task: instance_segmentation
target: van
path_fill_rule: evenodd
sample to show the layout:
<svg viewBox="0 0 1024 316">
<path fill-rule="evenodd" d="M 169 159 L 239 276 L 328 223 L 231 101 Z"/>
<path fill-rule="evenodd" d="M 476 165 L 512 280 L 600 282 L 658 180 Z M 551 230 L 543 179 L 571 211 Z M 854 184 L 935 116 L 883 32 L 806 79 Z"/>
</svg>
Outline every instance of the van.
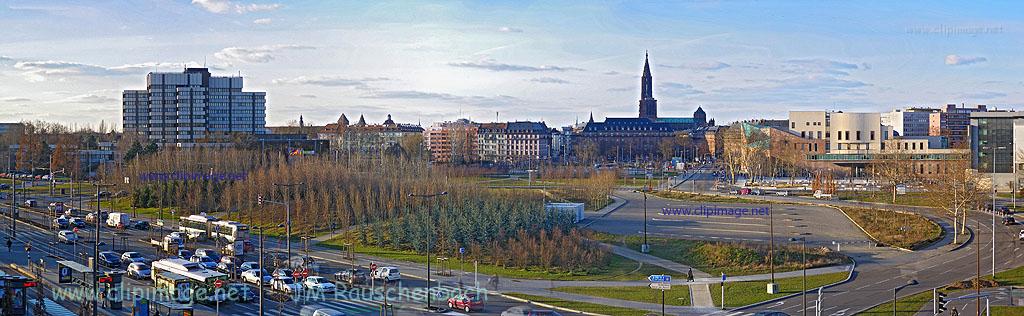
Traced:
<svg viewBox="0 0 1024 316">
<path fill-rule="evenodd" d="M 116 213 L 110 213 L 107 218 L 106 222 L 107 226 L 112 227 L 128 227 L 130 224 L 130 218 L 129 214 L 125 213 L 120 213 L 114 212 Z"/>
<path fill-rule="evenodd" d="M 388 282 L 401 280 L 401 275 L 397 267 L 379 267 L 373 272 L 372 277 L 373 279 L 382 280 Z"/>
</svg>

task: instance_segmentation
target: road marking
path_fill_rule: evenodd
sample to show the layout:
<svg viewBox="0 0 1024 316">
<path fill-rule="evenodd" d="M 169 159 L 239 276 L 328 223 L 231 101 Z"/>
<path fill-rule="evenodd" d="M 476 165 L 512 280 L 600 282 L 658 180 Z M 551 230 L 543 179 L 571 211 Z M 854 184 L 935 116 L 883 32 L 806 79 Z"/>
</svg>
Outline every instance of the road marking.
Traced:
<svg viewBox="0 0 1024 316">
<path fill-rule="evenodd" d="M 691 222 L 703 224 L 715 224 L 722 225 L 753 226 L 765 227 L 769 226 L 765 224 L 751 223 L 743 223 L 725 222 L 705 221 L 697 219 L 691 219 L 687 220 L 681 219 L 672 219 L 652 218 L 652 221 L 667 222 Z"/>
<path fill-rule="evenodd" d="M 690 230 L 701 230 L 710 231 L 723 232 L 746 233 L 769 234 L 769 232 L 759 231 L 734 230 L 726 229 L 703 228 L 701 227 L 679 227 L 675 226 L 657 225 L 652 226 L 670 227 L 683 229 Z"/>
</svg>

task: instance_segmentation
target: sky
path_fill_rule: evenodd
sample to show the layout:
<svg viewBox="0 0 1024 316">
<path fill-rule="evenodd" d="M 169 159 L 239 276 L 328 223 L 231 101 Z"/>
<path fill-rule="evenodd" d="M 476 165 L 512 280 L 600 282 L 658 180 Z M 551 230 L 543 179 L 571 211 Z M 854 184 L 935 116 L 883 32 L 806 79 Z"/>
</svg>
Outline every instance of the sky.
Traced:
<svg viewBox="0 0 1024 316">
<path fill-rule="evenodd" d="M 126 89 L 145 89 L 145 74 L 154 71 L 181 71 L 184 65 L 209 67 L 214 75 L 243 75 L 246 91 L 267 91 L 267 125 L 284 125 L 302 116 L 307 124 L 333 123 L 343 112 L 353 121 L 363 114 L 368 122 L 382 122 L 390 113 L 397 123 L 429 123 L 466 117 L 478 121 L 542 120 L 554 128 L 596 117 L 636 117 L 645 51 L 649 53 L 660 116 L 688 117 L 699 105 L 719 123 L 756 118 L 785 118 L 789 110 L 885 111 L 914 106 L 938 107 L 948 103 L 1014 108 L 1024 102 L 1024 63 L 1019 62 L 1024 45 L 1024 3 L 1010 1 L 975 4 L 965 1 L 484 1 L 326 1 L 234 0 L 58 1 L 0 1 L 0 122 L 43 120 L 83 126 L 121 126 L 121 92 Z"/>
</svg>

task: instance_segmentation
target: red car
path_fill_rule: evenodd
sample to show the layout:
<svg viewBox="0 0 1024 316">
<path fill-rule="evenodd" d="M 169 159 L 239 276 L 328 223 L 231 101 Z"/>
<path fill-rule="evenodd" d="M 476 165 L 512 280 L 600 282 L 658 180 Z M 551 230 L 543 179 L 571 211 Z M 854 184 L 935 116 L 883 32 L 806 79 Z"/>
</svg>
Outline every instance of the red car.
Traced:
<svg viewBox="0 0 1024 316">
<path fill-rule="evenodd" d="M 462 310 L 468 313 L 472 310 L 478 310 L 483 309 L 484 303 L 477 294 L 473 293 L 467 293 L 452 297 L 448 299 L 448 305 L 450 309 L 457 310 Z"/>
</svg>

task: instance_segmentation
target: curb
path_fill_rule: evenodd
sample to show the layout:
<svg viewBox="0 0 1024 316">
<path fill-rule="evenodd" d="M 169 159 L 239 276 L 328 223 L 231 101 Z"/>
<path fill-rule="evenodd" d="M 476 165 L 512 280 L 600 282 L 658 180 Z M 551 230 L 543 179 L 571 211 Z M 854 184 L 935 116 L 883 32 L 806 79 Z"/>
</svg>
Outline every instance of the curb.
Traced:
<svg viewBox="0 0 1024 316">
<path fill-rule="evenodd" d="M 777 298 L 764 301 L 739 307 L 734 308 L 727 311 L 737 311 L 758 306 L 767 304 L 786 299 L 794 297 L 807 293 L 811 293 L 817 290 L 817 288 L 801 292 L 799 292 Z M 853 266 L 849 272 L 847 278 L 841 281 L 834 283 L 818 287 L 824 289 L 846 283 L 851 281 L 856 271 L 857 264 L 856 260 L 852 256 L 849 260 L 853 261 Z"/>
<path fill-rule="evenodd" d="M 955 246 L 954 248 L 949 250 L 949 252 L 952 252 L 963 248 L 967 245 L 972 242 L 975 236 L 975 235 L 972 228 L 968 227 L 967 228 L 968 233 L 969 231 L 968 239 L 963 242 L 959 245 Z M 956 234 L 956 229 L 954 226 L 954 234 Z"/>
<path fill-rule="evenodd" d="M 496 293 L 500 296 L 512 300 L 532 304 L 543 307 L 551 309 L 555 309 L 564 311 L 572 313 L 595 316 L 607 316 L 609 315 L 594 313 L 586 312 L 572 309 L 560 307 L 548 304 L 543 303 L 535 302 L 525 299 L 501 293 Z"/>
</svg>

